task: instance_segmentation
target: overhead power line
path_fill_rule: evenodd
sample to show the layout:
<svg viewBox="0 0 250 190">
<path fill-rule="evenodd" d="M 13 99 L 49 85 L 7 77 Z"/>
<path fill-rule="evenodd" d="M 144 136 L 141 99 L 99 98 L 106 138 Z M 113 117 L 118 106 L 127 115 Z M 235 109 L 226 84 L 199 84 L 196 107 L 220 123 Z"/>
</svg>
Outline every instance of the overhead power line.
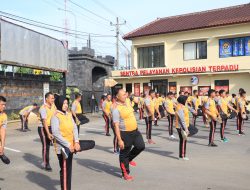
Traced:
<svg viewBox="0 0 250 190">
<path fill-rule="evenodd" d="M 71 7 L 69 9 L 69 5 L 67 8 L 68 11 L 72 11 L 73 12 L 83 19 L 84 20 L 90 23 L 90 24 L 94 24 L 99 27 L 100 27 L 101 24 L 103 26 L 110 30 L 110 28 L 109 23 L 108 25 L 105 20 L 105 23 L 99 21 L 92 18 L 87 15 L 82 13 L 83 12 L 78 11 L 78 9 L 75 9 Z M 62 7 L 66 6 L 64 4 L 59 2 L 56 0 L 54 0 L 54 3 L 56 3 L 56 5 L 52 4 L 51 5 L 55 7 L 57 9 L 62 6 Z M 44 1 L 48 3 L 47 0 L 44 0 Z"/>
<path fill-rule="evenodd" d="M 51 27 L 59 29 L 65 29 L 62 27 L 53 25 L 38 21 L 37 21 L 30 19 L 29 19 L 15 15 L 1 11 L 0 10 L 0 14 L 2 14 L 2 16 L 7 18 L 13 20 L 20 22 L 25 22 L 23 23 L 32 25 L 39 24 L 40 24 Z M 116 36 L 101 34 L 91 33 L 75 30 L 69 29 L 69 31 L 73 31 L 70 33 L 81 34 L 85 34 L 85 36 L 88 36 L 90 33 L 92 36 L 93 37 L 114 37 Z M 52 28 L 45 27 L 45 29 L 50 29 Z M 53 30 L 58 31 L 58 30 L 53 29 Z M 17 19 L 13 19 L 15 18 L 19 18 Z M 40 26 L 35 25 L 38 27 Z M 7 15 L 9 16 L 4 16 Z M 10 18 L 13 17 L 14 17 L 14 18 Z M 22 20 L 17 20 L 20 19 Z M 23 21 L 24 20 L 26 21 Z M 27 22 L 28 21 L 30 22 Z M 30 23 L 31 22 L 33 23 Z"/>
<path fill-rule="evenodd" d="M 79 4 L 78 4 L 71 0 L 68 0 L 69 2 L 82 9 L 96 16 L 97 17 L 110 23 L 111 21 L 108 19 L 100 15 L 99 15 L 92 11 L 84 7 Z"/>
<path fill-rule="evenodd" d="M 108 13 L 113 15 L 113 16 L 121 18 L 123 21 L 128 21 L 126 19 L 122 17 L 116 13 L 112 10 L 110 9 L 102 3 L 97 0 L 93 0 L 93 2 L 97 4 L 99 6 L 105 10 L 107 11 L 105 12 L 109 12 Z M 126 25 L 129 30 L 133 30 L 133 27 L 127 22 L 127 25 Z"/>
</svg>

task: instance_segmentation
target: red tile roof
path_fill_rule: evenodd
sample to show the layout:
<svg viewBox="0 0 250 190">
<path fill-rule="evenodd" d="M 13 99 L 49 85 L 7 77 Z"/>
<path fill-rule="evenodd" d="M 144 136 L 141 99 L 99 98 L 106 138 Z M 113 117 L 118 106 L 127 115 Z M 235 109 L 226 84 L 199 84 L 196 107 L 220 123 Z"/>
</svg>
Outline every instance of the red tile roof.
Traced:
<svg viewBox="0 0 250 190">
<path fill-rule="evenodd" d="M 122 38 L 126 39 L 130 39 L 138 37 L 153 35 L 161 34 L 172 33 L 191 30 L 222 26 L 229 25 L 244 23 L 250 22 L 250 3 L 236 6 L 229 7 L 193 13 L 181 15 L 168 17 L 164 18 L 160 18 L 137 29 L 127 34 Z"/>
</svg>

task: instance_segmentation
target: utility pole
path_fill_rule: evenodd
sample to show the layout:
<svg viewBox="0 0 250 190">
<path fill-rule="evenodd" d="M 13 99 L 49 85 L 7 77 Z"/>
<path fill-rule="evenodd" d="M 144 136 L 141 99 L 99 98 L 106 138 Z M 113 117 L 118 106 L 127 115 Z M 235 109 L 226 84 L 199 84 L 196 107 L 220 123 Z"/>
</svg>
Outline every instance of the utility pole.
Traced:
<svg viewBox="0 0 250 190">
<path fill-rule="evenodd" d="M 77 18 L 75 13 L 69 10 L 58 8 L 59 11 L 62 11 L 70 13 L 74 16 L 75 26 L 75 47 L 77 47 Z M 65 30 L 67 34 L 67 32 L 68 28 L 67 30 L 68 25 L 66 26 L 65 24 Z M 69 22 L 67 21 L 66 21 L 67 23 Z"/>
<path fill-rule="evenodd" d="M 89 33 L 88 46 L 88 48 L 92 49 L 91 48 L 91 37 Z"/>
<path fill-rule="evenodd" d="M 119 23 L 119 19 L 117 16 L 116 21 L 116 22 L 114 25 L 111 21 L 110 25 L 113 26 L 117 27 L 116 28 L 116 65 L 118 69 L 119 67 L 119 52 L 120 54 L 119 49 L 119 41 L 120 27 L 121 25 L 125 25 L 126 23 L 126 21 L 122 22 L 124 23 Z"/>
</svg>

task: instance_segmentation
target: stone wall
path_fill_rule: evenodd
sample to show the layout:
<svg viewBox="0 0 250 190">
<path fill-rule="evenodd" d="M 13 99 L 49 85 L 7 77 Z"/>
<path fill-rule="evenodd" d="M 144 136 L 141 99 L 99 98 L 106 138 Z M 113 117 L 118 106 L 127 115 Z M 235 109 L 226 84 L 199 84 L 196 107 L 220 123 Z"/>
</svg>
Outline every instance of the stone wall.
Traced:
<svg viewBox="0 0 250 190">
<path fill-rule="evenodd" d="M 92 93 L 94 93 L 98 103 L 99 102 L 102 94 L 110 90 L 104 87 L 104 79 L 109 77 L 111 73 L 113 66 L 112 60 L 109 56 L 105 58 L 96 58 L 85 53 L 83 53 L 83 50 L 70 50 L 69 53 L 69 63 L 68 67 L 69 69 L 66 75 L 66 85 L 69 87 L 74 87 L 79 88 L 83 96 L 82 101 L 82 105 L 85 112 L 89 112 L 91 104 L 91 97 Z"/>
<path fill-rule="evenodd" d="M 50 91 L 54 92 L 55 93 L 62 93 L 63 87 L 63 86 L 62 82 L 50 82 L 49 80 L 49 76 L 29 75 L 24 75 L 16 74 L 14 77 L 12 73 L 8 73 L 5 77 L 1 72 L 0 74 L 0 95 L 5 96 L 7 99 L 7 112 L 17 111 L 28 105 L 31 105 L 32 103 L 36 103 L 40 106 L 43 102 L 43 83 L 45 83 L 49 82 L 50 84 Z"/>
</svg>

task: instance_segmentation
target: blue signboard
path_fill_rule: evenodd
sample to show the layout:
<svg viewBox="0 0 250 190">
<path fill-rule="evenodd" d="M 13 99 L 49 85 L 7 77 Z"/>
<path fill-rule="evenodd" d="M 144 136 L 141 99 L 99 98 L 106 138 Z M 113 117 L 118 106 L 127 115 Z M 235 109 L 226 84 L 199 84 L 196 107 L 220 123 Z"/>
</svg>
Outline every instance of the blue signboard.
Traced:
<svg viewBox="0 0 250 190">
<path fill-rule="evenodd" d="M 250 37 L 246 37 L 245 40 L 245 54 L 246 56 L 250 56 Z"/>
<path fill-rule="evenodd" d="M 233 48 L 232 44 L 232 40 L 230 39 L 223 39 L 219 40 L 220 51 L 219 54 L 220 52 L 220 57 L 231 57 L 232 55 Z"/>
<path fill-rule="evenodd" d="M 233 56 L 244 56 L 245 54 L 245 50 L 244 52 L 245 47 L 244 38 L 236 38 L 232 39 L 233 41 Z"/>
<path fill-rule="evenodd" d="M 239 38 L 238 49 L 238 55 L 240 56 L 244 56 L 245 54 L 244 48 L 245 50 L 244 45 L 244 38 Z"/>
<path fill-rule="evenodd" d="M 233 40 L 233 56 L 238 56 L 239 54 L 239 40 L 240 39 L 236 38 L 234 39 Z"/>
</svg>

